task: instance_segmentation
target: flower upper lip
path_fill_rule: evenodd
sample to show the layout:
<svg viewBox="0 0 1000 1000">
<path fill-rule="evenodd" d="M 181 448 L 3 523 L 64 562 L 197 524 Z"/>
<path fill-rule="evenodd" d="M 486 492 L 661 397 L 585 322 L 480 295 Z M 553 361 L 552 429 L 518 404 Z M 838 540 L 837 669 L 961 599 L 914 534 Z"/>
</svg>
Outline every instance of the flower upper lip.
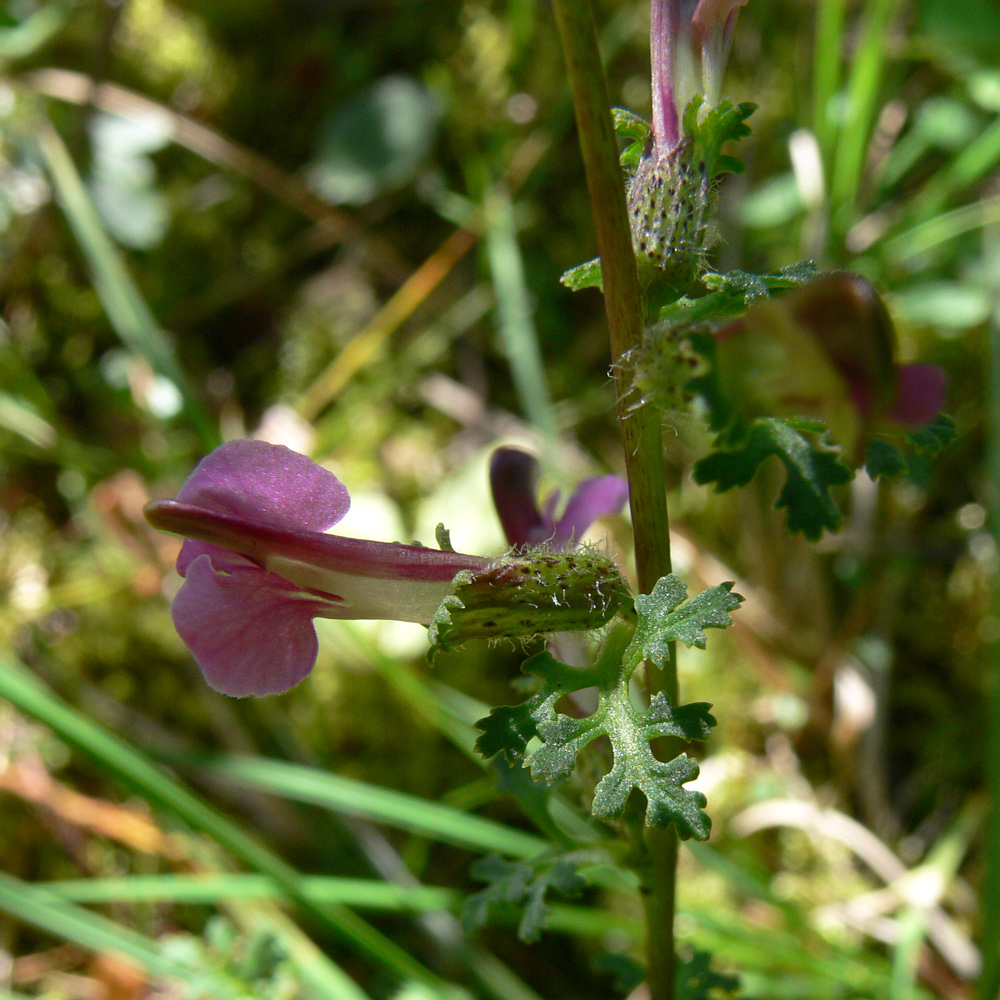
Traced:
<svg viewBox="0 0 1000 1000">
<path fill-rule="evenodd" d="M 270 558 L 276 556 L 337 572 L 380 578 L 427 580 L 450 580 L 460 570 L 485 568 L 491 562 L 487 558 L 426 548 L 416 545 L 360 539 L 314 531 L 277 526 L 175 500 L 156 500 L 146 506 L 145 513 L 150 524 L 159 529 L 226 548 L 239 553 L 265 566 Z"/>
<path fill-rule="evenodd" d="M 701 89 L 710 105 L 718 104 L 722 75 L 739 10 L 749 0 L 651 0 L 651 56 L 653 131 L 658 156 L 665 156 L 680 142 L 680 114 L 697 87 L 692 79 L 681 85 L 681 78 L 689 75 L 694 63 L 701 62 Z"/>
</svg>

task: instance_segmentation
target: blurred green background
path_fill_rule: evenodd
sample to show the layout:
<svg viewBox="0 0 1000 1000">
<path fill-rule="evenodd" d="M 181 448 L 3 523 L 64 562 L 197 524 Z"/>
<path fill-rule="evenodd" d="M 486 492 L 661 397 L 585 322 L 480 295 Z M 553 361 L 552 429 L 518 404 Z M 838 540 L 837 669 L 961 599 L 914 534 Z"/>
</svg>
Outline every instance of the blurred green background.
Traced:
<svg viewBox="0 0 1000 1000">
<path fill-rule="evenodd" d="M 60 998 L 395 996 L 606 997 L 622 995 L 611 971 L 641 953 L 639 901 L 609 864 L 596 865 L 584 899 L 553 907 L 552 928 L 530 947 L 517 940 L 515 916 L 467 936 L 453 914 L 476 883 L 469 862 L 492 849 L 518 857 L 537 847 L 523 776 L 499 773 L 470 753 L 473 720 L 510 698 L 523 650 L 474 646 L 426 665 L 420 627 L 320 622 L 320 659 L 310 679 L 279 699 L 232 701 L 208 689 L 169 620 L 177 542 L 145 526 L 142 504 L 175 493 L 198 459 L 222 440 L 252 434 L 293 446 L 336 470 L 355 501 L 345 533 L 428 543 L 441 520 L 462 552 L 503 550 L 484 472 L 490 450 L 503 440 L 535 448 L 552 489 L 622 466 L 601 297 L 560 287 L 559 274 L 596 252 L 556 31 L 547 5 L 533 0 L 244 0 L 6 0 L 0 11 L 0 995 Z M 907 483 L 856 482 L 842 492 L 845 528 L 814 546 L 788 537 L 773 505 L 782 477 L 768 465 L 746 490 L 717 496 L 689 479 L 709 439 L 695 417 L 666 422 L 676 567 L 697 588 L 734 578 L 747 600 L 732 631 L 679 660 L 685 701 L 710 700 L 721 723 L 702 761 L 714 838 L 682 854 L 678 932 L 683 948 L 712 950 L 717 969 L 740 972 L 747 998 L 969 997 L 999 897 L 976 908 L 989 866 L 985 824 L 990 693 L 1000 629 L 994 525 L 1000 262 L 1000 8 L 991 0 L 752 0 L 740 16 L 725 94 L 760 104 L 741 152 L 749 169 L 722 189 L 716 268 L 767 271 L 805 258 L 862 272 L 884 292 L 898 330 L 898 359 L 944 366 L 959 440 Z M 613 102 L 649 115 L 648 4 L 595 2 Z M 625 567 L 631 559 L 626 521 L 599 525 Z"/>
</svg>

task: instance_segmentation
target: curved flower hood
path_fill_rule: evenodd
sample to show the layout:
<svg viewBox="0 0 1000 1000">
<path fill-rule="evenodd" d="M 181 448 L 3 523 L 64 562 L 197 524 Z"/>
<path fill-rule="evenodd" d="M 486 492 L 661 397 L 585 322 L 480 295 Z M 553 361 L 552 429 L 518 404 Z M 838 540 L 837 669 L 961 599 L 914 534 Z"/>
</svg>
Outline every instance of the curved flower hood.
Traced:
<svg viewBox="0 0 1000 1000">
<path fill-rule="evenodd" d="M 284 447 L 253 440 L 237 440 L 221 446 L 200 462 L 175 499 L 155 501 L 145 508 L 151 525 L 186 537 L 176 567 L 185 580 L 173 603 L 172 615 L 179 634 L 191 650 L 211 687 L 236 696 L 281 693 L 301 681 L 314 666 L 318 645 L 312 619 L 319 617 L 347 619 L 386 619 L 429 623 L 459 571 L 484 569 L 490 562 L 485 558 L 416 546 L 348 538 L 325 533 L 350 509 L 349 493 L 337 477 L 311 460 Z"/>
</svg>

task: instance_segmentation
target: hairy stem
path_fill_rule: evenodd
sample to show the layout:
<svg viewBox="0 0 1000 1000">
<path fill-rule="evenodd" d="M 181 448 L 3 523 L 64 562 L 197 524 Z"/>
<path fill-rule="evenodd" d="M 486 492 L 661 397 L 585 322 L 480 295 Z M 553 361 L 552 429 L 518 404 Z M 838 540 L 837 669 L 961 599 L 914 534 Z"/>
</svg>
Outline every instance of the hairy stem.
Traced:
<svg viewBox="0 0 1000 1000">
<path fill-rule="evenodd" d="M 619 363 L 626 352 L 640 344 L 644 321 L 643 306 L 627 214 L 623 176 L 620 168 L 608 94 L 589 0 L 552 0 L 565 56 L 601 261 L 612 356 L 618 392 L 618 412 L 624 447 L 635 543 L 638 584 L 641 592 L 649 592 L 659 578 L 670 573 L 671 563 L 660 416 L 650 406 L 630 409 L 624 397 L 629 387 Z M 637 860 L 646 913 L 648 965 L 647 974 L 651 1000 L 672 1000 L 674 993 L 674 942 L 673 929 L 677 844 L 674 830 L 646 830 L 644 857 Z M 677 704 L 676 660 L 673 652 L 665 669 L 650 673 L 651 694 L 663 688 L 673 704 Z"/>
</svg>

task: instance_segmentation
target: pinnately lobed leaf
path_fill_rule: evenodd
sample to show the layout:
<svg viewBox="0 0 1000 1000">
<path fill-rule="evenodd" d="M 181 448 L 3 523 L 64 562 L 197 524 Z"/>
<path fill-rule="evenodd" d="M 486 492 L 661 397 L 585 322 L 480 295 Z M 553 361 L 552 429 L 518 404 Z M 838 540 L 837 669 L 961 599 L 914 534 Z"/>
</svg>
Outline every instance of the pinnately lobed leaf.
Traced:
<svg viewBox="0 0 1000 1000">
<path fill-rule="evenodd" d="M 817 540 L 824 530 L 835 531 L 841 523 L 841 513 L 830 493 L 830 488 L 848 483 L 854 474 L 844 465 L 841 453 L 813 440 L 784 420 L 777 418 L 757 418 L 740 429 L 726 446 L 695 464 L 694 479 L 701 484 L 714 484 L 717 492 L 748 484 L 763 461 L 771 456 L 777 457 L 786 468 L 787 477 L 775 506 L 786 508 L 789 531 L 800 532 L 808 539 Z"/>
<path fill-rule="evenodd" d="M 509 762 L 521 761 L 535 778 L 551 783 L 569 776 L 580 754 L 596 737 L 607 736 L 614 755 L 612 770 L 598 783 L 593 803 L 593 814 L 610 819 L 619 816 L 633 790 L 642 792 L 647 801 L 646 822 L 652 826 L 675 825 L 680 838 L 706 839 L 710 828 L 704 795 L 681 787 L 698 774 L 698 763 L 684 754 L 667 763 L 655 758 L 650 741 L 665 735 L 686 741 L 708 739 L 715 722 L 706 703 L 673 706 L 661 691 L 645 710 L 634 706 L 629 691 L 629 679 L 644 659 L 659 665 L 666 661 L 670 642 L 679 640 L 690 646 L 705 647 L 707 628 L 724 628 L 733 623 L 729 613 L 743 602 L 728 583 L 707 589 L 688 601 L 686 585 L 674 575 L 660 579 L 651 594 L 635 598 L 634 626 L 620 625 L 609 634 L 596 664 L 581 669 L 561 662 L 548 652 L 538 653 L 523 664 L 522 671 L 538 680 L 538 691 L 520 705 L 498 707 L 476 725 L 483 732 L 475 748 L 487 758 L 503 752 Z M 555 711 L 555 705 L 564 697 L 576 691 L 597 687 L 599 701 L 593 713 L 581 719 Z M 530 741 L 537 736 L 542 745 L 529 752 Z"/>
<path fill-rule="evenodd" d="M 608 819 L 619 816 L 632 790 L 640 790 L 647 798 L 646 824 L 656 827 L 674 823 L 681 838 L 706 839 L 711 821 L 702 811 L 706 800 L 702 794 L 682 788 L 683 783 L 697 777 L 698 763 L 684 755 L 664 764 L 651 751 L 650 740 L 669 735 L 686 741 L 707 739 L 715 722 L 705 702 L 673 708 L 664 694 L 657 697 L 646 711 L 633 706 L 624 675 L 634 669 L 610 662 L 583 669 L 563 664 L 546 652 L 530 658 L 521 669 L 543 682 L 538 692 L 520 706 L 501 706 L 476 724 L 483 732 L 475 748 L 486 756 L 502 752 L 511 760 L 520 759 L 534 777 L 551 783 L 568 776 L 574 768 L 578 754 L 598 736 L 608 736 L 614 756 L 613 769 L 597 786 L 593 807 L 594 814 Z M 555 712 L 554 705 L 568 693 L 597 685 L 599 702 L 593 714 L 581 719 Z M 543 741 L 538 749 L 526 754 L 530 737 L 537 736 Z"/>
<path fill-rule="evenodd" d="M 707 641 L 705 628 L 727 628 L 733 623 L 728 612 L 737 609 L 744 599 L 740 596 L 731 592 L 732 582 L 724 583 L 703 591 L 685 603 L 687 596 L 686 584 L 673 574 L 659 579 L 650 594 L 637 596 L 634 601 L 639 620 L 633 639 L 625 653 L 624 662 L 637 666 L 644 658 L 661 667 L 669 657 L 669 643 L 679 640 L 689 647 L 705 648 Z"/>
<path fill-rule="evenodd" d="M 596 790 L 593 805 L 594 815 L 611 819 L 620 816 L 633 788 L 643 792 L 647 799 L 646 826 L 663 828 L 673 823 L 680 839 L 706 840 L 710 834 L 711 820 L 703 810 L 708 801 L 702 793 L 684 789 L 683 784 L 698 777 L 699 769 L 696 761 L 683 754 L 666 763 L 658 761 L 649 750 L 648 759 L 617 762 L 610 773 L 602 779 Z"/>
<path fill-rule="evenodd" d="M 489 882 L 486 888 L 468 897 L 463 908 L 462 923 L 468 934 L 488 924 L 493 909 L 504 907 L 523 907 L 518 929 L 518 937 L 527 944 L 537 940 L 548 921 L 550 910 L 545 901 L 548 893 L 553 891 L 570 898 L 579 896 L 587 882 L 577 873 L 578 863 L 574 858 L 563 856 L 543 856 L 528 862 L 506 860 L 494 854 L 481 859 L 473 864 L 470 870 L 473 877 Z"/>
</svg>

